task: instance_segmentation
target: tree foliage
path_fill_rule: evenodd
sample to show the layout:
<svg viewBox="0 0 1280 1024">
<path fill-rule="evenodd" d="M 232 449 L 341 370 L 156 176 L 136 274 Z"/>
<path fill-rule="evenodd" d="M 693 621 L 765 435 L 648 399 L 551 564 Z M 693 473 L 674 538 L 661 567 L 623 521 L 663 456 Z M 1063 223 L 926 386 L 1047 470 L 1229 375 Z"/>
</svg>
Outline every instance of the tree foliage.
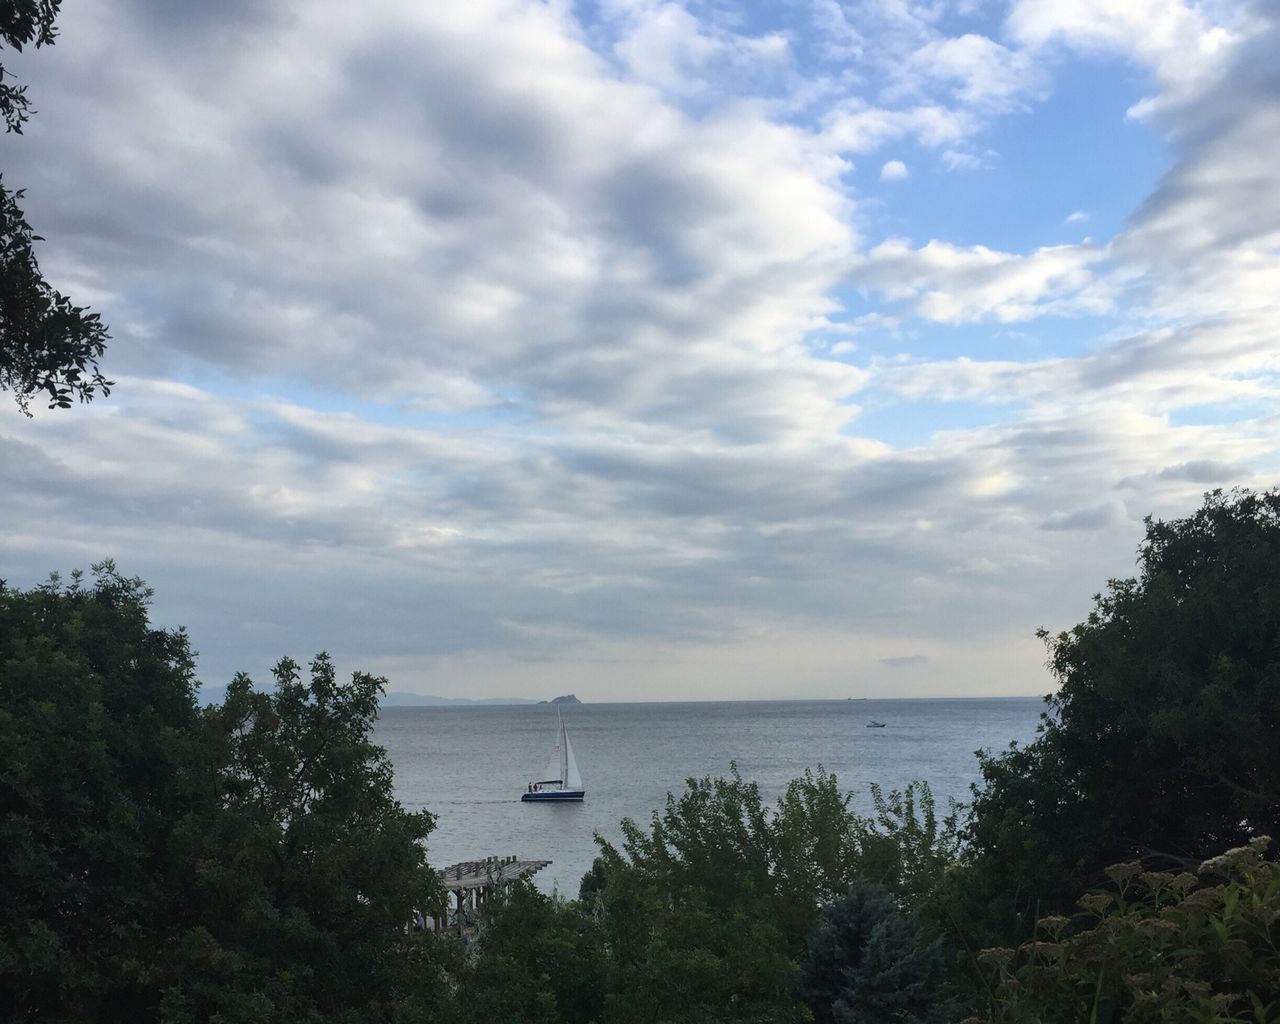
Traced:
<svg viewBox="0 0 1280 1024">
<path fill-rule="evenodd" d="M 689 780 L 683 795 L 669 795 L 665 810 L 654 815 L 647 830 L 624 820 L 621 849 L 602 841 L 602 855 L 583 883 L 583 902 L 598 921 L 610 959 L 610 993 L 601 1019 L 620 1022 L 689 1021 L 799 1021 L 809 1016 L 799 991 L 809 935 L 824 909 L 870 877 L 904 893 L 923 893 L 928 883 L 922 865 L 935 863 L 955 834 L 954 816 L 939 824 L 926 785 L 877 799 L 880 811 L 898 832 L 885 835 L 874 822 L 849 810 L 850 796 L 840 791 L 836 777 L 820 768 L 792 781 L 773 806 L 767 807 L 756 784 L 743 780 L 734 767 L 729 778 Z M 885 912 L 898 906 L 887 894 Z"/>
<path fill-rule="evenodd" d="M 1110 887 L 1082 896 L 1074 920 L 1052 915 L 1038 922 L 1038 937 L 1015 950 L 1000 947 L 983 951 L 982 959 L 993 968 L 996 995 L 991 1016 L 992 1024 L 1074 1024 L 1079 1021 L 1124 1021 L 1136 1024 L 1195 1021 L 1211 1024 L 1274 1024 L 1280 1020 L 1280 867 L 1262 858 L 1271 840 L 1261 837 L 1200 864 L 1196 872 L 1147 872 L 1138 861 L 1109 866 Z"/>
<path fill-rule="evenodd" d="M 339 684 L 331 660 L 322 653 L 311 664 L 308 680 L 290 658 L 276 665 L 273 692 L 258 692 L 247 675 L 236 675 L 222 704 L 206 712 L 215 773 L 212 800 L 181 838 L 193 866 L 192 896 L 199 909 L 200 927 L 185 936 L 187 957 L 199 965 L 200 986 L 166 996 L 165 1013 L 171 1020 L 240 1019 L 395 1020 L 420 1004 L 423 982 L 434 975 L 423 941 L 406 926 L 414 909 L 438 906 L 442 898 L 422 844 L 434 824 L 429 814 L 405 812 L 393 798 L 391 763 L 369 737 L 385 680 L 360 673 Z"/>
<path fill-rule="evenodd" d="M 1136 578 L 1111 581 L 1086 621 L 1054 637 L 1044 633 L 1059 690 L 1052 696 L 1036 742 L 981 761 L 985 786 L 976 794 L 969 834 L 976 898 L 1003 905 L 1005 935 L 1014 921 L 1070 905 L 1076 891 L 1101 881 L 1104 865 L 1136 856 L 1154 867 L 1180 868 L 1256 834 L 1280 829 L 1280 774 L 1276 726 L 1280 719 L 1280 492 L 1213 492 L 1191 517 L 1165 522 L 1147 519 Z"/>
<path fill-rule="evenodd" d="M 147 589 L 105 563 L 88 586 L 78 575 L 24 592 L 0 588 L 0 891 L 0 1005 L 15 1007 L 18 1020 L 321 1021 L 420 1020 L 442 995 L 437 948 L 407 927 L 415 907 L 437 906 L 440 897 L 421 842 L 432 826 L 430 816 L 405 812 L 392 797 L 390 764 L 368 737 L 384 680 L 360 674 L 340 684 L 327 656 L 316 657 L 307 681 L 292 660 L 279 663 L 274 693 L 258 693 L 244 675 L 235 678 L 223 706 L 201 710 L 195 702 L 192 655 L 185 634 L 150 627 Z"/>
<path fill-rule="evenodd" d="M 17 1007 L 17 1019 L 228 1021 L 518 1021 L 629 1024 L 928 1022 L 944 1019 L 955 986 L 995 1024 L 1191 1020 L 1280 1024 L 1280 877 L 1255 837 L 1280 827 L 1280 494 L 1213 493 L 1193 516 L 1167 523 L 1148 520 L 1136 578 L 1111 582 L 1084 624 L 1046 639 L 1059 685 L 1034 743 L 980 760 L 983 781 L 965 823 L 955 803 L 942 815 L 925 784 L 873 794 L 874 816 L 864 819 L 821 767 L 793 781 L 772 805 L 734 768 L 728 778 L 692 780 L 643 826 L 624 819 L 621 844 L 604 842 L 575 902 L 520 886 L 489 904 L 487 927 L 470 953 L 406 928 L 412 909 L 440 905 L 422 845 L 433 821 L 404 811 L 392 797 L 390 763 L 369 737 L 384 681 L 361 673 L 342 684 L 324 654 L 309 669 L 282 660 L 270 694 L 238 675 L 221 707 L 199 710 L 193 699 L 192 656 L 185 636 L 149 626 L 146 588 L 102 565 L 91 585 L 79 578 L 0 596 L 0 972 L 0 1005 Z M 1086 896 L 1072 917 L 1077 894 L 1111 877 L 1116 887 Z"/>
<path fill-rule="evenodd" d="M 683 795 L 669 795 L 665 812 L 654 814 L 648 832 L 624 819 L 622 850 L 601 842 L 606 882 L 595 901 L 614 969 L 605 1019 L 620 1024 L 636 1022 L 787 1021 L 803 1019 L 794 995 L 799 975 L 794 952 L 803 940 L 805 906 L 788 905 L 787 896 L 813 888 L 819 868 L 797 860 L 816 844 L 805 836 L 778 836 L 755 783 L 745 782 L 734 768 L 730 779 L 690 779 Z M 793 801 L 830 810 L 833 806 L 813 792 Z M 834 792 L 834 778 L 823 774 L 817 785 Z M 814 832 L 842 821 L 815 822 Z M 781 865 L 789 851 L 796 851 L 796 861 Z"/>
<path fill-rule="evenodd" d="M 112 384 L 100 372 L 98 361 L 104 353 L 109 334 L 99 315 L 73 303 L 71 299 L 49 285 L 39 269 L 34 244 L 42 238 L 33 232 L 20 206 L 23 190 L 10 191 L 0 178 L 0 389 L 11 390 L 20 408 L 28 414 L 30 397 L 43 392 L 51 408 L 68 408 L 74 399 L 86 402 L 99 393 L 108 395 Z M 52 44 L 56 38 L 55 22 L 61 0 L 11 0 L 0 6 L 0 39 L 14 49 Z M 31 112 L 25 87 L 12 82 L 12 74 L 0 63 L 0 115 L 8 132 L 20 134 Z"/>
<path fill-rule="evenodd" d="M 953 1008 L 947 998 L 941 939 L 926 940 L 917 922 L 900 909 L 886 889 L 872 883 L 858 883 L 846 894 L 826 907 L 810 937 L 802 987 L 816 1024 L 947 1024 Z"/>
<path fill-rule="evenodd" d="M 209 780 L 193 693 L 192 655 L 185 635 L 150 628 L 145 610 L 149 593 L 140 581 L 123 578 L 108 563 L 98 567 L 91 585 L 75 574 L 65 586 L 57 578 L 28 592 L 0 589 L 0 825 L 0 1004 L 14 1009 L 17 1019 L 142 1019 L 154 1012 L 167 974 L 162 948 L 176 931 L 191 923 L 184 898 L 186 865 L 173 842 L 174 831 L 191 814 Z"/>
<path fill-rule="evenodd" d="M 525 881 L 503 892 L 495 892 L 485 908 L 486 923 L 469 958 L 463 961 L 454 981 L 457 989 L 454 1024 L 487 1024 L 498 1021 L 544 1024 L 588 1024 L 602 1019 L 609 982 L 609 960 L 597 920 L 579 903 L 544 894 Z"/>
<path fill-rule="evenodd" d="M 918 781 L 910 783 L 903 791 L 894 790 L 886 795 L 878 784 L 870 785 L 876 815 L 862 840 L 863 853 L 860 876 L 883 884 L 904 906 L 917 909 L 928 907 L 943 884 L 945 872 L 957 862 L 961 850 L 960 823 L 961 807 L 954 799 L 950 799 L 947 813 L 940 817 L 929 784 Z"/>
</svg>

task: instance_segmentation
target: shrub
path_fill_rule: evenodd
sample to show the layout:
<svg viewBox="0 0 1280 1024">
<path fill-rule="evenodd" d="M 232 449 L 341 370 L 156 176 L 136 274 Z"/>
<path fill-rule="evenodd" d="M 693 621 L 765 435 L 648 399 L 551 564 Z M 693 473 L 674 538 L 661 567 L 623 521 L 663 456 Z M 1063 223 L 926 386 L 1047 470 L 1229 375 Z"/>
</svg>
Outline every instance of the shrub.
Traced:
<svg viewBox="0 0 1280 1024">
<path fill-rule="evenodd" d="M 979 957 L 996 970 L 992 1024 L 1046 1024 L 1117 1021 L 1135 1024 L 1182 1022 L 1274 1024 L 1280 1019 L 1280 865 L 1262 859 L 1270 839 L 1261 837 L 1202 863 L 1197 873 L 1145 871 L 1136 861 L 1114 865 L 1106 870 L 1113 883 L 1107 890 L 1094 890 L 1078 900 L 1082 911 L 1072 919 L 1057 914 L 1039 921 L 1039 937 L 1015 949 L 987 949 Z"/>
</svg>

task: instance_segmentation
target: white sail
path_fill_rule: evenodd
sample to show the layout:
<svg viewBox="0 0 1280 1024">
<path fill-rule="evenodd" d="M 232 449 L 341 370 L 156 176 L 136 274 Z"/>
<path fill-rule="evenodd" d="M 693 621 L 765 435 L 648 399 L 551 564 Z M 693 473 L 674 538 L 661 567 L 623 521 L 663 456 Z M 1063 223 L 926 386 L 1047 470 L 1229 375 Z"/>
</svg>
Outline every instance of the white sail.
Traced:
<svg viewBox="0 0 1280 1024">
<path fill-rule="evenodd" d="M 562 786 L 564 781 L 563 728 L 562 721 L 557 731 L 555 743 L 543 774 L 538 781 L 543 782 L 557 782 Z"/>
<path fill-rule="evenodd" d="M 567 770 L 565 777 L 565 787 L 571 790 L 581 790 L 583 786 L 582 781 L 567 733 L 562 729 Z"/>
</svg>

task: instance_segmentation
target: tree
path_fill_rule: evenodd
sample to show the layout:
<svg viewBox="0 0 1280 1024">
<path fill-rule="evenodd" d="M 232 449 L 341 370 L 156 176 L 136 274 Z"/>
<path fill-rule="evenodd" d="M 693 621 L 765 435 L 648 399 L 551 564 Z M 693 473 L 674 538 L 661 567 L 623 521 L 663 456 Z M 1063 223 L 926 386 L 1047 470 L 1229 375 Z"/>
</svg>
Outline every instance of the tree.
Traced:
<svg viewBox="0 0 1280 1024">
<path fill-rule="evenodd" d="M 247 676 L 236 676 L 222 706 L 201 710 L 195 702 L 192 652 L 185 634 L 152 628 L 148 619 L 149 590 L 103 563 L 88 586 L 78 574 L 24 592 L 0 587 L 0 865 L 0 1003 L 19 1020 L 112 1021 L 408 1021 L 430 1016 L 445 995 L 440 979 L 445 948 L 408 927 L 415 909 L 439 906 L 441 895 L 421 844 L 433 825 L 429 814 L 407 812 L 394 800 L 390 763 L 369 735 L 385 680 L 358 673 L 343 685 L 324 654 L 314 660 L 308 681 L 288 658 L 277 666 L 275 692 L 257 693 Z"/>
<path fill-rule="evenodd" d="M 845 895 L 828 906 L 810 937 L 802 987 L 805 1000 L 813 1012 L 815 1024 L 944 1024 L 951 1019 L 952 1006 L 946 997 L 941 939 L 926 941 L 916 921 L 900 910 L 886 889 L 871 883 L 858 883 Z"/>
<path fill-rule="evenodd" d="M 151 628 L 146 611 L 149 592 L 139 580 L 125 578 L 104 562 L 88 586 L 78 573 L 65 586 L 58 578 L 27 592 L 0 587 L 0 827 L 0 1002 L 19 1019 L 103 1020 L 153 1017 L 165 975 L 162 947 L 186 922 L 183 895 L 187 866 L 173 846 L 174 831 L 199 803 L 209 779 L 194 696 L 192 654 L 185 634 Z"/>
<path fill-rule="evenodd" d="M 947 1002 L 930 990 L 928 1007 L 916 996 L 932 986 L 941 987 L 944 940 L 903 910 L 903 903 L 927 904 L 956 848 L 956 811 L 939 820 L 927 784 L 914 783 L 901 793 L 872 792 L 878 820 L 865 819 L 849 810 L 851 798 L 821 766 L 792 781 L 772 807 L 732 766 L 729 778 L 689 779 L 683 794 L 669 794 L 665 809 L 654 814 L 647 829 L 624 819 L 620 847 L 599 839 L 600 854 L 582 880 L 579 901 L 565 904 L 526 887 L 493 904 L 470 969 L 457 975 L 461 1020 L 597 1021 L 601 1024 L 715 1024 L 734 1021 L 776 1024 L 811 1020 L 801 987 L 814 927 L 853 891 L 877 894 L 860 905 L 860 921 L 872 937 L 870 950 L 840 947 L 858 962 L 839 978 L 842 1005 L 913 1014 L 901 1020 L 930 1021 L 929 1005 L 941 1012 Z M 865 1005 L 844 990 L 854 976 L 870 985 Z M 887 957 L 897 966 L 874 966 Z M 825 1003 L 829 1020 L 834 994 Z M 862 880 L 882 880 L 888 889 Z"/>
<path fill-rule="evenodd" d="M 34 233 L 19 205 L 23 190 L 9 191 L 0 177 L 0 389 L 11 390 L 20 409 L 29 415 L 29 398 L 44 391 L 51 407 L 69 408 L 73 398 L 89 402 L 97 393 L 108 394 L 113 383 L 102 376 L 98 364 L 109 336 L 100 316 L 74 304 L 69 298 L 51 287 L 40 272 L 33 245 L 42 238 Z M 0 39 L 19 52 L 27 45 L 53 45 L 56 36 L 55 21 L 61 0 L 12 0 L 0 6 Z M 31 112 L 25 87 L 10 83 L 12 76 L 0 63 L 0 113 L 7 132 L 20 134 Z"/>
<path fill-rule="evenodd" d="M 954 799 L 950 800 L 947 814 L 939 819 L 935 799 L 927 782 L 910 782 L 903 791 L 895 790 L 886 795 L 879 785 L 871 784 L 871 790 L 875 813 L 874 825 L 862 840 L 861 877 L 884 884 L 894 898 L 909 909 L 932 909 L 933 898 L 942 886 L 946 872 L 957 863 L 961 850 L 960 825 L 961 807 Z"/>
<path fill-rule="evenodd" d="M 471 957 L 463 963 L 458 973 L 457 1024 L 488 1024 L 495 1021 L 582 1024 L 601 1020 L 608 987 L 606 949 L 596 921 L 583 905 L 541 893 L 525 880 L 495 893 L 484 908 L 485 923 Z"/>
<path fill-rule="evenodd" d="M 1054 637 L 1042 631 L 1059 688 L 1051 697 L 1036 741 L 982 761 L 983 787 L 976 793 L 969 830 L 969 911 L 996 905 L 987 939 L 1013 940 L 1044 912 L 1069 909 L 1077 891 L 1101 883 L 1105 865 L 1138 856 L 1150 867 L 1179 868 L 1280 825 L 1280 491 L 1207 494 L 1203 506 L 1188 518 L 1166 522 L 1147 519 L 1136 578 L 1111 581 L 1086 621 Z"/>
<path fill-rule="evenodd" d="M 848 810 L 849 796 L 839 792 L 836 778 L 820 769 L 792 782 L 772 810 L 766 807 L 756 784 L 744 781 L 734 767 L 729 778 L 689 780 L 683 795 L 669 795 L 665 811 L 654 814 L 648 831 L 625 819 L 621 850 L 601 840 L 601 859 L 588 884 L 588 904 L 598 917 L 611 962 L 611 988 L 603 1019 L 613 1022 L 800 1021 L 807 1014 L 797 995 L 804 940 L 824 902 L 846 889 L 858 875 L 860 843 L 867 823 Z"/>
<path fill-rule="evenodd" d="M 408 813 L 394 800 L 391 762 L 370 737 L 385 679 L 355 672 L 348 684 L 339 683 L 330 658 L 320 653 L 304 681 L 299 665 L 286 657 L 276 667 L 274 692 L 258 692 L 247 675 L 236 675 L 222 704 L 206 712 L 214 773 L 209 801 L 176 839 L 193 866 L 191 895 L 200 925 L 184 934 L 179 954 L 197 985 L 180 985 L 166 993 L 163 1011 L 169 1020 L 322 1020 L 377 1021 L 411 1019 L 436 997 L 431 944 L 407 926 L 415 909 L 438 907 L 443 899 L 434 873 L 428 868 L 423 843 L 435 823 L 427 812 Z"/>
</svg>

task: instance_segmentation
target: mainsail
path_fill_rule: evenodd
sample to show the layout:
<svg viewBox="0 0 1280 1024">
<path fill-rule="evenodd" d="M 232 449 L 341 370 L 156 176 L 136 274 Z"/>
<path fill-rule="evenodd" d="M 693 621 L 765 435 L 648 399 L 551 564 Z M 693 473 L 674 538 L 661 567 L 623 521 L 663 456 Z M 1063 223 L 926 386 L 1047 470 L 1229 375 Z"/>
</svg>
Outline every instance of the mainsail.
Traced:
<svg viewBox="0 0 1280 1024">
<path fill-rule="evenodd" d="M 562 785 L 565 777 L 564 752 L 564 728 L 562 720 L 557 731 L 555 744 L 542 776 L 538 781 L 542 783 L 554 783 Z"/>
<path fill-rule="evenodd" d="M 561 727 L 561 736 L 564 746 L 566 768 L 565 781 L 566 789 L 577 790 L 584 788 L 582 782 L 570 743 L 562 722 Z"/>
</svg>

